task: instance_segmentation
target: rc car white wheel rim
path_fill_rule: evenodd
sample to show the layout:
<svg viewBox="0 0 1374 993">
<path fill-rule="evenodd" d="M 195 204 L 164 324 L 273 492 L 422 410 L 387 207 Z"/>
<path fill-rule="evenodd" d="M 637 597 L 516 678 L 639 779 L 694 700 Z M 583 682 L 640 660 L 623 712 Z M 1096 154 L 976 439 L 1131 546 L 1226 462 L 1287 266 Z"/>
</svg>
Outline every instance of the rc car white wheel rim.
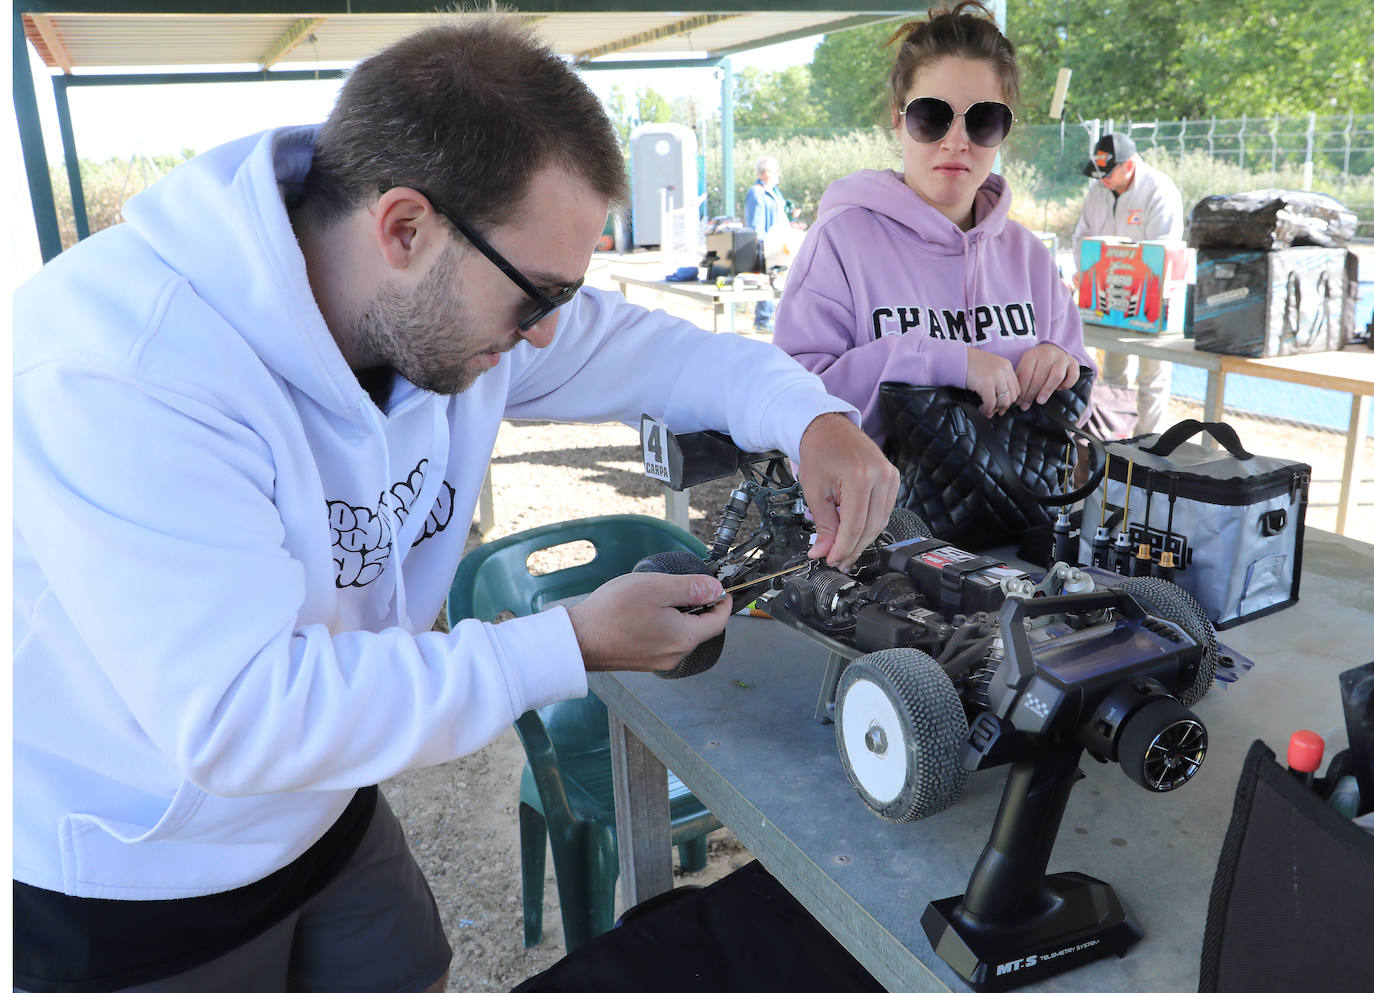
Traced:
<svg viewBox="0 0 1374 993">
<path fill-rule="evenodd" d="M 896 799 L 906 783 L 908 755 L 901 719 L 889 696 L 876 684 L 860 678 L 850 686 L 841 703 L 841 728 L 846 755 L 854 777 L 868 794 L 878 803 L 889 803 Z"/>
</svg>

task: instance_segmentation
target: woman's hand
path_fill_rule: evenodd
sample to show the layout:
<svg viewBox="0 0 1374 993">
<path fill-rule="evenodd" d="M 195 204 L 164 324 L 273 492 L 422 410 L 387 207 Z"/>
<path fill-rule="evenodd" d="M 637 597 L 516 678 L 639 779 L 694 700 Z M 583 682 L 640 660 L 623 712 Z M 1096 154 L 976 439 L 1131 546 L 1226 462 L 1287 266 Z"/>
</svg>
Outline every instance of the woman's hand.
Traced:
<svg viewBox="0 0 1374 993">
<path fill-rule="evenodd" d="M 986 418 L 1005 412 L 1017 400 L 1022 388 L 1017 372 L 1007 358 L 969 346 L 967 363 L 966 388 L 977 393 L 982 401 L 979 409 Z"/>
<path fill-rule="evenodd" d="M 1034 346 L 1022 355 L 1016 367 L 1016 374 L 1019 384 L 1019 393 L 1022 398 L 1021 409 L 1028 410 L 1032 402 L 1039 404 L 1045 403 L 1053 392 L 1071 387 L 1076 383 L 1079 373 L 1079 366 L 1074 357 L 1055 344 L 1046 342 Z"/>
</svg>

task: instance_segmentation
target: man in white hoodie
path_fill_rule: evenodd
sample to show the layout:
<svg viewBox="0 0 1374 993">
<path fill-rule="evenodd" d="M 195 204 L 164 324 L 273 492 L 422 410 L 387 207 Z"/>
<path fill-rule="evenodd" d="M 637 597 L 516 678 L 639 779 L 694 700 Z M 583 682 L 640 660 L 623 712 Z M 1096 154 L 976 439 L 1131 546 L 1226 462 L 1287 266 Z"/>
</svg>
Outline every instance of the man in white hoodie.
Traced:
<svg viewBox="0 0 1374 993">
<path fill-rule="evenodd" d="M 427 887 L 374 783 L 480 749 L 527 709 L 585 693 L 588 669 L 665 669 L 725 626 L 730 599 L 697 616 L 675 608 L 714 602 L 721 584 L 705 576 L 634 575 L 614 580 L 579 604 L 496 626 L 465 620 L 447 634 L 431 631 L 454 571 L 502 417 L 635 422 L 645 412 L 681 431 L 719 428 L 750 449 L 780 448 L 797 460 L 819 534 L 813 554 L 847 566 L 886 523 L 897 487 L 895 472 L 855 425 L 856 412 L 773 346 L 704 331 L 580 285 L 610 204 L 625 193 L 620 147 L 600 105 L 572 70 L 513 21 L 493 17 L 425 30 L 359 65 L 322 128 L 289 128 L 241 139 L 194 159 L 125 207 L 126 221 L 65 252 L 16 293 L 14 408 L 15 987 L 26 991 L 441 990 L 451 955 Z"/>
</svg>

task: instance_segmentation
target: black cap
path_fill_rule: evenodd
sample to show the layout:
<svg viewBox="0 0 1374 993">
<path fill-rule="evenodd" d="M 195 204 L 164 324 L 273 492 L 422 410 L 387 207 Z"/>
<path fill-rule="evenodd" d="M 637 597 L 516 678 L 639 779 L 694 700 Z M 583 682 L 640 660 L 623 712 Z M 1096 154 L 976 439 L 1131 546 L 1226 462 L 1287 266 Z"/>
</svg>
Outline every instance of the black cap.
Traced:
<svg viewBox="0 0 1374 993">
<path fill-rule="evenodd" d="M 1136 154 L 1136 144 L 1127 134 L 1109 134 L 1102 137 L 1095 145 L 1092 156 L 1083 164 L 1082 173 L 1094 179 L 1102 179 L 1116 166 Z"/>
</svg>

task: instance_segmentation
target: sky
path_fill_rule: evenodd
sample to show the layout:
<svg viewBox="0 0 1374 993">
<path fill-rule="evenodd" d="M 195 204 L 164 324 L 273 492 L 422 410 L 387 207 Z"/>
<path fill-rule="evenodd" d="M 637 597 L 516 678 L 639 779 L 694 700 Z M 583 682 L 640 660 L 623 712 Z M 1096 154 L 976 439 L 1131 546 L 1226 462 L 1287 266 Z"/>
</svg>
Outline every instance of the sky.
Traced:
<svg viewBox="0 0 1374 993">
<path fill-rule="evenodd" d="M 237 137 L 272 127 L 320 121 L 327 115 L 341 81 L 335 80 L 293 82 L 77 87 L 67 89 L 78 156 L 90 160 L 171 153 L 187 148 L 200 152 Z M 688 96 L 707 97 L 710 105 L 719 106 L 719 85 L 710 68 L 654 71 L 590 71 L 583 74 L 589 86 L 605 101 L 612 86 L 618 83 L 629 98 L 640 86 L 649 86 L 670 100 Z M 766 72 L 809 62 L 820 35 L 732 56 L 734 72 L 753 65 Z M 29 47 L 48 161 L 59 164 L 62 153 L 49 71 Z M 209 71 L 224 71 L 225 67 L 202 67 Z M 171 72 L 201 67 L 174 67 Z M 253 70 L 252 65 L 234 69 Z"/>
</svg>

